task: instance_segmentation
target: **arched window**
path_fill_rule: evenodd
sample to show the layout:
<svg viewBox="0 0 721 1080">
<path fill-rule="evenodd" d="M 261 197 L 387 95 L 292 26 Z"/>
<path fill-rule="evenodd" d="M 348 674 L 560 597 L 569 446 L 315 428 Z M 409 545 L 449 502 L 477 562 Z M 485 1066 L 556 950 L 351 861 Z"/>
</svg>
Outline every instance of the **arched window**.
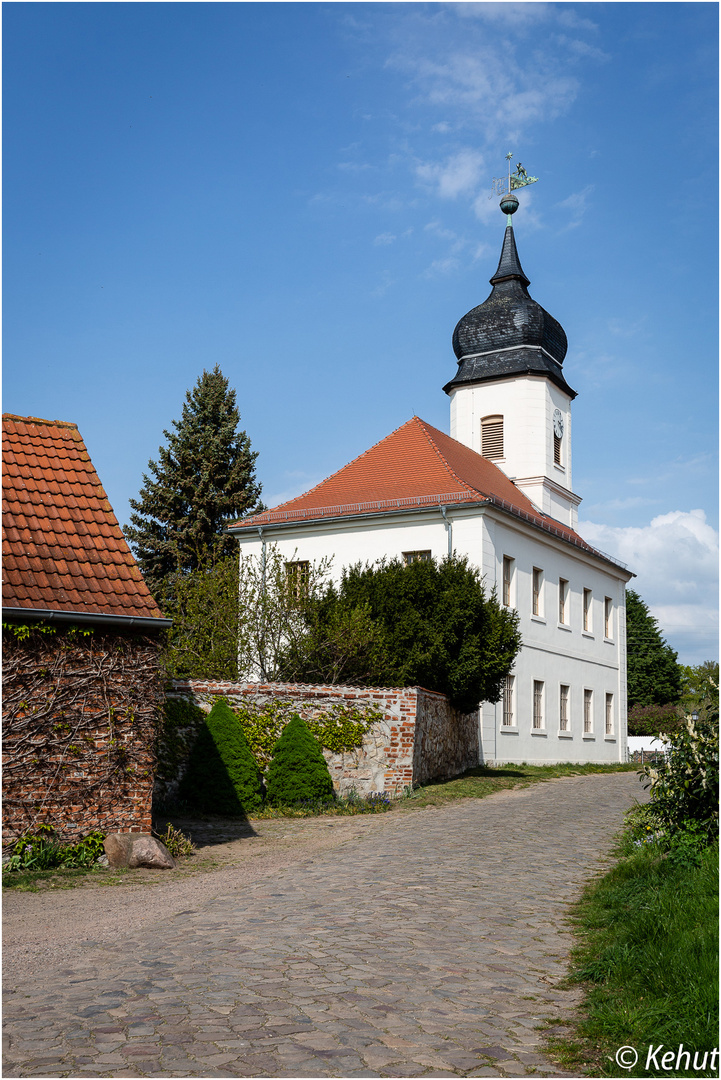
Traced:
<svg viewBox="0 0 721 1080">
<path fill-rule="evenodd" d="M 490 460 L 502 459 L 504 455 L 503 432 L 503 415 L 494 415 L 481 418 L 481 455 Z"/>
</svg>

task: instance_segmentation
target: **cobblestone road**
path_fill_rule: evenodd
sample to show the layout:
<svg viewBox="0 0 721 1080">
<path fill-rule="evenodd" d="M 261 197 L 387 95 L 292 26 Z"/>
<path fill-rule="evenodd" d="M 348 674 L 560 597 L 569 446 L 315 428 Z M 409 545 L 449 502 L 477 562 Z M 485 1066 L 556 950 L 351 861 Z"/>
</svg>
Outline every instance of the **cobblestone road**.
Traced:
<svg viewBox="0 0 721 1080">
<path fill-rule="evenodd" d="M 364 836 L 305 861 L 299 861 L 241 890 L 220 892 L 192 908 L 108 943 L 85 943 L 72 963 L 53 967 L 16 985 L 5 1001 L 5 1076 L 156 1076 L 217 1077 L 488 1076 L 562 1075 L 543 1054 L 540 1024 L 567 1015 L 577 1002 L 577 992 L 557 989 L 571 942 L 565 922 L 567 904 L 604 861 L 625 809 L 644 793 L 634 772 L 564 779 L 490 797 L 376 819 Z M 142 887 L 132 901 L 142 905 Z"/>
</svg>

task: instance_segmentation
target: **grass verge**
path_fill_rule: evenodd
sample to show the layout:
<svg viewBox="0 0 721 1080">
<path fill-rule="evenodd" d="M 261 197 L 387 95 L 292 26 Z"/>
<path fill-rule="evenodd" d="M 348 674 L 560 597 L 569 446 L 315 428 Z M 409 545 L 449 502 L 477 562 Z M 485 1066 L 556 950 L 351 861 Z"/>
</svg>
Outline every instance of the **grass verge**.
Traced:
<svg viewBox="0 0 721 1080">
<path fill-rule="evenodd" d="M 588 886 L 573 915 L 581 940 L 573 955 L 571 979 L 584 985 L 586 996 L 574 1035 L 548 1039 L 549 1049 L 565 1069 L 589 1076 L 673 1077 L 718 1076 L 718 1055 L 712 1060 L 711 1053 L 718 1043 L 718 848 L 705 849 L 698 865 L 679 865 L 665 857 L 656 843 L 633 848 L 625 841 L 625 856 L 608 873 Z M 615 1056 L 621 1047 L 633 1048 L 639 1059 L 631 1068 L 620 1066 Z M 664 1046 L 649 1058 L 649 1047 L 658 1048 Z M 673 1062 L 662 1057 L 673 1051 Z M 704 1051 L 709 1055 L 703 1068 Z"/>
<path fill-rule="evenodd" d="M 525 787 L 533 783 L 562 778 L 595 774 L 638 771 L 638 765 L 613 765 L 564 763 L 553 765 L 537 766 L 524 763 L 493 767 L 479 766 L 456 778 L 434 781 L 421 786 L 395 804 L 402 810 L 444 805 L 461 798 L 482 798 L 498 791 Z"/>
</svg>

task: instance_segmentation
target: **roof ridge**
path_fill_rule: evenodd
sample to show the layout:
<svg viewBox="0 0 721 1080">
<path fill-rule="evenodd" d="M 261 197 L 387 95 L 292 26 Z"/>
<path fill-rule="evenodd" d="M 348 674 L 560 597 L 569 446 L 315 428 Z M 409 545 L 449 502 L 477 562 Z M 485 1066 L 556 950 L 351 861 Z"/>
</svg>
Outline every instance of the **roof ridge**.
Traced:
<svg viewBox="0 0 721 1080">
<path fill-rule="evenodd" d="M 8 413 L 2 413 L 2 420 L 17 420 L 35 424 L 40 424 L 64 428 L 70 428 L 78 430 L 77 424 L 73 422 L 62 421 L 58 420 L 53 420 L 32 416 L 24 416 Z"/>
<path fill-rule="evenodd" d="M 452 477 L 468 491 L 483 494 L 480 490 L 472 487 L 465 481 L 460 478 L 447 460 L 437 443 L 430 434 L 429 429 L 442 435 L 445 434 L 418 417 L 413 418 L 418 420 L 428 440 L 445 467 Z"/>
<path fill-rule="evenodd" d="M 310 489 L 271 509 L 276 510 L 287 507 L 298 500 L 303 499 L 312 494 L 337 476 L 350 466 L 366 457 L 378 446 L 392 437 L 403 428 L 411 424 L 414 419 L 418 420 L 421 419 L 415 416 L 405 422 L 371 446 L 315 485 Z"/>
</svg>

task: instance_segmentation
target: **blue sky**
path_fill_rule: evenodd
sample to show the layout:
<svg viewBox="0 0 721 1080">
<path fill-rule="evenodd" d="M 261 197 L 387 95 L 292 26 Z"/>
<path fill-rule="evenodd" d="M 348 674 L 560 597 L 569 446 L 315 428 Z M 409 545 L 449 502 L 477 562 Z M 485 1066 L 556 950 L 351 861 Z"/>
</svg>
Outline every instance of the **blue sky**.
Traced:
<svg viewBox="0 0 721 1080">
<path fill-rule="evenodd" d="M 718 9 L 716 3 L 368 3 L 5 3 L 4 7 L 4 411 L 77 422 L 121 524 L 167 429 L 202 370 L 218 363 L 237 391 L 243 425 L 256 449 L 265 502 L 272 504 L 305 490 L 416 414 L 448 431 L 449 407 L 441 388 L 457 370 L 450 339 L 457 319 L 487 296 L 505 225 L 490 187 L 509 149 L 540 182 L 524 193 L 513 225 L 532 296 L 562 322 L 570 342 L 564 372 L 574 389 L 574 489 L 583 497 L 580 532 L 632 566 L 640 590 L 685 663 L 717 656 L 717 177 Z"/>
</svg>

